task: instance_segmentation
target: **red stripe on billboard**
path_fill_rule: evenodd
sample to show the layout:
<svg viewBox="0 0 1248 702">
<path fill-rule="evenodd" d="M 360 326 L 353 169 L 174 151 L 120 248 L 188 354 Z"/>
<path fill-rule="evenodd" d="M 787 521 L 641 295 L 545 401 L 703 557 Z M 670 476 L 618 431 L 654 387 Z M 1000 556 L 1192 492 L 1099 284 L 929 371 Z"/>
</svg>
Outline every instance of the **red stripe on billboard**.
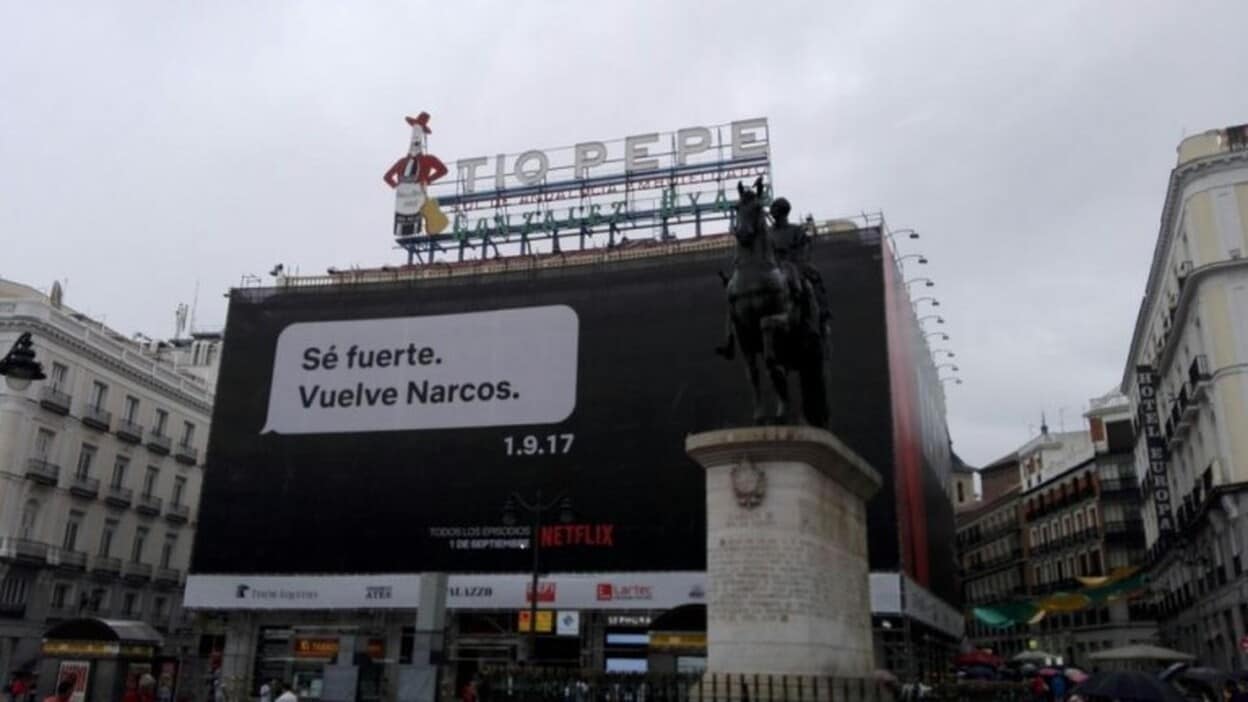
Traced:
<svg viewBox="0 0 1248 702">
<path fill-rule="evenodd" d="M 916 402 L 917 384 L 913 354 L 917 346 L 909 296 L 899 274 L 889 240 L 885 236 L 882 240 L 882 258 L 885 298 L 890 392 L 892 396 L 892 427 L 901 559 L 903 568 L 915 581 L 926 587 L 930 585 L 927 521 L 922 486 L 922 453 L 918 409 Z"/>
</svg>

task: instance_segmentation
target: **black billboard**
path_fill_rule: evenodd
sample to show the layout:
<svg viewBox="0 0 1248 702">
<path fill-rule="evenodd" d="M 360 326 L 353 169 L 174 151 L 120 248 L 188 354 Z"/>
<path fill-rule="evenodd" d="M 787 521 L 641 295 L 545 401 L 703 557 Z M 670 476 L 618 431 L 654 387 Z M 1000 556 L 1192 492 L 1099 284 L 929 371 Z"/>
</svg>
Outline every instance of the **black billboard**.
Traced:
<svg viewBox="0 0 1248 702">
<path fill-rule="evenodd" d="M 705 569 L 704 472 L 682 451 L 686 434 L 747 423 L 752 412 L 743 367 L 713 354 L 726 326 L 721 272 L 731 266 L 731 248 L 702 245 L 670 253 L 535 270 L 314 288 L 240 289 L 231 295 L 192 569 L 199 574 L 482 572 L 523 572 L 531 566 L 527 542 L 531 514 L 509 496 L 550 503 L 541 524 L 543 570 L 588 572 Z M 893 376 L 917 347 L 910 336 L 890 354 L 885 271 L 878 228 L 819 237 L 813 253 L 827 288 L 836 330 L 829 367 L 830 429 L 884 475 L 885 487 L 869 506 L 870 558 L 873 570 L 901 570 L 905 540 L 897 529 L 904 500 L 933 501 L 932 482 L 942 469 L 926 457 L 898 492 L 893 458 L 900 439 L 894 429 Z M 948 448 L 942 407 L 937 427 L 916 424 L 905 441 L 934 432 Z M 923 540 L 952 542 L 952 514 Z M 957 586 L 934 583 L 933 591 L 954 602 Z M 913 379 L 912 396 L 922 396 L 922 379 Z M 944 518 L 940 506 L 917 513 Z"/>
</svg>

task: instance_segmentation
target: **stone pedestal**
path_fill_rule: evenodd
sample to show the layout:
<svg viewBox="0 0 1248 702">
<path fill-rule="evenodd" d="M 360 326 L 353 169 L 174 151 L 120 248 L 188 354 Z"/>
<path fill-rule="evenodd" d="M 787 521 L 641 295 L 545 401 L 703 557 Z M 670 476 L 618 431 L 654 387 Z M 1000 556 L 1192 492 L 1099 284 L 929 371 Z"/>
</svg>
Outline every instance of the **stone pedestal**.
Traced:
<svg viewBox="0 0 1248 702">
<path fill-rule="evenodd" d="M 686 452 L 705 468 L 708 530 L 707 578 L 708 674 L 733 673 L 867 677 L 874 671 L 869 595 L 865 500 L 877 491 L 881 481 L 876 471 L 826 430 L 802 426 L 759 426 L 699 433 L 686 438 Z"/>
</svg>

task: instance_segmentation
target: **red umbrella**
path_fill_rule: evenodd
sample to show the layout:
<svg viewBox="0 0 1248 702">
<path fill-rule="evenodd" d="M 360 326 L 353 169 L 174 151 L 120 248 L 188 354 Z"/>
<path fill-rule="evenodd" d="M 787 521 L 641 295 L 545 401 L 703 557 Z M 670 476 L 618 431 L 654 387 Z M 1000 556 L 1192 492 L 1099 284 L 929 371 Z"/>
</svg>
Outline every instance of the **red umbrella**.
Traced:
<svg viewBox="0 0 1248 702">
<path fill-rule="evenodd" d="M 1050 667 L 1040 669 L 1035 674 L 1044 677 L 1054 677 L 1062 674 L 1062 672 L 1057 669 Z"/>
<path fill-rule="evenodd" d="M 988 666 L 994 668 L 999 668 L 1004 664 L 1002 659 L 986 651 L 976 650 L 960 654 L 954 659 L 955 666 L 961 667 L 980 666 Z"/>
</svg>

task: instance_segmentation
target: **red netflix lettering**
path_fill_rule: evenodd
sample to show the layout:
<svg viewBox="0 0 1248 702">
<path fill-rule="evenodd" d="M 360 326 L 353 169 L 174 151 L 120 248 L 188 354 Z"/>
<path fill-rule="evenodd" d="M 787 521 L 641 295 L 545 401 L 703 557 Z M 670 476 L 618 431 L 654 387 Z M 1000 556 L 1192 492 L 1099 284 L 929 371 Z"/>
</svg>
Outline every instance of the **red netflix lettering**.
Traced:
<svg viewBox="0 0 1248 702">
<path fill-rule="evenodd" d="M 572 524 L 570 525 L 549 525 L 541 527 L 539 534 L 539 544 L 541 548 L 552 548 L 570 546 L 599 547 L 614 547 L 614 524 Z"/>
</svg>

